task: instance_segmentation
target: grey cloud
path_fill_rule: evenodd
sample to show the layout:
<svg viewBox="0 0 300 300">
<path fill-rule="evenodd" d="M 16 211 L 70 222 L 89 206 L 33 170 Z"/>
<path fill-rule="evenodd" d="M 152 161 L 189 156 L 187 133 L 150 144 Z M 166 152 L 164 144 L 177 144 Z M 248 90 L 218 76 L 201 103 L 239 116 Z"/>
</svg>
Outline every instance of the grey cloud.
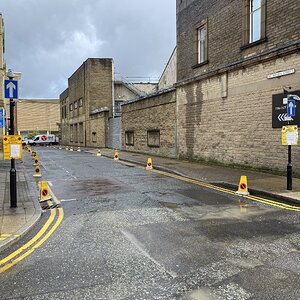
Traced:
<svg viewBox="0 0 300 300">
<path fill-rule="evenodd" d="M 116 65 L 116 71 L 125 76 L 159 76 L 175 45 L 175 0 L 154 0 L 150 1 L 138 0 L 120 0 L 116 1 L 104 0 L 93 1 L 89 0 L 26 0 L 10 1 L 6 0 L 0 7 L 6 25 L 6 59 L 8 67 L 22 72 L 21 88 L 20 93 L 22 97 L 57 97 L 67 85 L 67 79 L 87 57 L 113 57 Z"/>
</svg>

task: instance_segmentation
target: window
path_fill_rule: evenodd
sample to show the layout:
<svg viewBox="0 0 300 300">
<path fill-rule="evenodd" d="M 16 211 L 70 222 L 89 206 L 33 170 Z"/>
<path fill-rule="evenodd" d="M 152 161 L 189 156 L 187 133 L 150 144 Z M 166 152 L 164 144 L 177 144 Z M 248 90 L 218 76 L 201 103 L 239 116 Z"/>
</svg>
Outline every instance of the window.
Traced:
<svg viewBox="0 0 300 300">
<path fill-rule="evenodd" d="M 74 109 L 77 109 L 78 105 L 78 102 L 76 100 L 74 103 Z"/>
<path fill-rule="evenodd" d="M 82 107 L 83 105 L 83 99 L 81 97 L 78 101 L 79 103 L 79 107 Z"/>
<path fill-rule="evenodd" d="M 135 145 L 134 144 L 134 131 L 125 131 L 125 144 L 131 146 Z"/>
<path fill-rule="evenodd" d="M 256 41 L 260 39 L 261 37 L 261 0 L 251 0 L 250 3 L 250 22 L 249 31 L 250 29 L 249 36 L 249 42 L 251 43 Z"/>
<path fill-rule="evenodd" d="M 73 142 L 73 125 L 70 125 L 70 142 Z"/>
<path fill-rule="evenodd" d="M 206 57 L 207 39 L 206 35 L 207 35 L 206 25 L 204 25 L 197 29 L 197 50 L 198 48 L 197 55 L 198 53 L 197 62 L 199 64 L 203 63 L 207 60 Z"/>
<path fill-rule="evenodd" d="M 96 132 L 92 132 L 92 142 L 95 143 L 97 142 L 97 137 Z"/>
<path fill-rule="evenodd" d="M 147 133 L 147 143 L 149 147 L 160 147 L 160 130 L 156 129 L 152 130 L 148 130 Z"/>
<path fill-rule="evenodd" d="M 69 107 L 70 107 L 70 111 L 73 111 L 73 104 L 71 103 Z"/>
<path fill-rule="evenodd" d="M 243 24 L 243 43 L 247 49 L 247 45 L 256 44 L 265 40 L 266 36 L 266 0 L 244 0 Z"/>
</svg>

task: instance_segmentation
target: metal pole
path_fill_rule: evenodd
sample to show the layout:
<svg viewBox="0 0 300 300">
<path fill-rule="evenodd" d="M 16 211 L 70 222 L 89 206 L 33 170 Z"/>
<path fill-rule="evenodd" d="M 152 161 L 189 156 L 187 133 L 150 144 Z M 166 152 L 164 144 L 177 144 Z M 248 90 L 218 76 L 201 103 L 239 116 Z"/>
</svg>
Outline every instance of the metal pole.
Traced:
<svg viewBox="0 0 300 300">
<path fill-rule="evenodd" d="M 17 206 L 17 193 L 16 174 L 15 163 L 15 159 L 12 158 L 11 160 L 10 179 L 10 204 L 11 208 L 16 208 Z M 10 98 L 10 126 L 9 135 L 14 135 L 14 130 L 15 132 L 14 125 L 14 108 L 15 104 L 13 98 Z M 12 78 L 14 77 L 9 77 L 10 80 L 14 79 Z"/>
<path fill-rule="evenodd" d="M 291 149 L 291 145 L 288 145 L 288 156 L 287 173 L 287 190 L 292 190 L 292 168 Z"/>
</svg>

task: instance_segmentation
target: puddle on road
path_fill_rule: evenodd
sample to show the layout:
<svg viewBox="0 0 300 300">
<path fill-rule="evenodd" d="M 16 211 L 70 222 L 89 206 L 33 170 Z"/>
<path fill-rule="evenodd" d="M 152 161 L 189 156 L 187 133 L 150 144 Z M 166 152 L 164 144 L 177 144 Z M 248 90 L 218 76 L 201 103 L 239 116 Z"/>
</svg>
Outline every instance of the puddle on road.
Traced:
<svg viewBox="0 0 300 300">
<path fill-rule="evenodd" d="M 187 293 L 187 294 L 180 298 L 178 299 L 183 300 L 218 300 L 218 298 L 212 295 L 211 291 L 207 288 L 200 288 L 202 289 L 197 289 Z"/>
<path fill-rule="evenodd" d="M 247 203 L 242 200 L 237 201 L 232 203 L 236 205 L 227 205 L 229 206 L 222 205 L 216 206 L 218 205 L 188 205 L 180 204 L 172 202 L 166 202 L 160 201 L 161 205 L 176 212 L 180 214 L 184 217 L 191 219 L 203 220 L 214 219 L 245 219 L 275 211 L 278 209 L 271 207 L 263 207 L 252 205 Z"/>
</svg>

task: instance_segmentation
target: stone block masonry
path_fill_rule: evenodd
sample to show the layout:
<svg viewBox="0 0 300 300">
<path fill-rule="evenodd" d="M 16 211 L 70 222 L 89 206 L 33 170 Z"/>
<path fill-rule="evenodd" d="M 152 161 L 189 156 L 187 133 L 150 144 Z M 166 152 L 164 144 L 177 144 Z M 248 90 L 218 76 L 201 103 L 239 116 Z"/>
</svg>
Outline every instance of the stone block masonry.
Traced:
<svg viewBox="0 0 300 300">
<path fill-rule="evenodd" d="M 145 153 L 161 156 L 172 157 L 176 157 L 176 93 L 175 89 L 171 89 L 153 96 L 143 98 L 132 102 L 122 106 L 122 147 L 124 150 L 136 152 Z"/>
</svg>

